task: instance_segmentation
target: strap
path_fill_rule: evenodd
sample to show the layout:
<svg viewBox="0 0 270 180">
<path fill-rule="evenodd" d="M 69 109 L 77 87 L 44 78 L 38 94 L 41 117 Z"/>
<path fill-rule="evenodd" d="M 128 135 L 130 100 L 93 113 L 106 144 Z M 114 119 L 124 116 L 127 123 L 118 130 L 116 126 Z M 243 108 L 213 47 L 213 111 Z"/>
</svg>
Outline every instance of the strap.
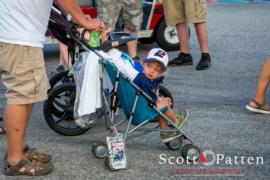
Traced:
<svg viewBox="0 0 270 180">
<path fill-rule="evenodd" d="M 28 160 L 29 159 L 25 158 L 23 159 L 16 164 L 17 165 L 11 166 L 7 161 L 8 165 L 7 166 L 8 170 L 8 174 L 12 175 L 16 175 L 21 173 L 20 171 L 24 166 L 26 170 L 27 169 L 26 165 Z"/>
<path fill-rule="evenodd" d="M 269 107 L 265 102 L 261 104 L 253 98 L 252 101 L 252 102 L 256 104 L 257 107 L 254 107 L 254 108 L 266 111 L 270 111 L 270 108 Z"/>
<path fill-rule="evenodd" d="M 265 104 L 266 103 L 262 103 L 262 104 L 257 101 L 253 98 L 252 100 L 256 105 L 258 109 L 264 109 L 262 108 Z"/>
</svg>

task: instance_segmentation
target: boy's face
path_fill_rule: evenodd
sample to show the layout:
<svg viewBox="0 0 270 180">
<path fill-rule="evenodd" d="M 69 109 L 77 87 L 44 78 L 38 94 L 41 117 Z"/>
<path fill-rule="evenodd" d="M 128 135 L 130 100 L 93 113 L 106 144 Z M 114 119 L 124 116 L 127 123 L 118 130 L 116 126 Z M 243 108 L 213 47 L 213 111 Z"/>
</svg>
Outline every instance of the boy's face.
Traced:
<svg viewBox="0 0 270 180">
<path fill-rule="evenodd" d="M 154 80 L 158 78 L 164 71 L 162 66 L 159 62 L 155 61 L 153 62 L 143 62 L 144 72 L 145 76 L 151 80 Z"/>
</svg>

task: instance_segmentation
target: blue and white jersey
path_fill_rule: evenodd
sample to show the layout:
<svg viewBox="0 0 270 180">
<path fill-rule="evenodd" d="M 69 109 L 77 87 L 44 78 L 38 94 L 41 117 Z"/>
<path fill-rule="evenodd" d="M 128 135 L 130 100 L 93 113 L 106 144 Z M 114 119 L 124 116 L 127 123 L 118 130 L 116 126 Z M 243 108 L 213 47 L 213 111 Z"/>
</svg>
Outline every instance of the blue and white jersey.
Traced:
<svg viewBox="0 0 270 180">
<path fill-rule="evenodd" d="M 122 52 L 121 57 L 121 58 L 124 62 L 125 63 L 130 63 L 134 69 L 135 69 L 139 72 L 142 72 L 143 71 L 143 67 L 140 63 L 135 61 L 127 54 Z"/>
<path fill-rule="evenodd" d="M 147 94 L 151 97 L 153 101 L 156 101 L 158 98 L 156 94 L 156 92 L 158 85 L 158 80 L 151 80 L 145 76 L 145 74 L 141 72 L 141 73 L 138 74 L 135 78 L 133 82 L 139 87 Z"/>
<path fill-rule="evenodd" d="M 143 72 L 143 67 L 140 63 L 136 62 L 128 55 L 116 49 L 113 49 L 108 52 L 109 55 L 112 59 L 112 63 L 114 63 L 119 70 L 121 72 L 131 79 L 134 83 L 138 86 L 146 93 L 155 101 L 157 100 L 156 89 L 158 85 L 158 81 L 156 80 L 151 80 L 147 78 Z"/>
<path fill-rule="evenodd" d="M 116 49 L 113 49 L 109 51 L 108 54 L 111 58 L 112 59 L 112 63 L 114 63 L 119 70 L 121 72 L 131 79 L 132 82 L 136 76 L 141 72 L 143 71 L 143 68 L 141 64 L 137 62 L 133 61 L 133 59 L 128 55 Z"/>
</svg>

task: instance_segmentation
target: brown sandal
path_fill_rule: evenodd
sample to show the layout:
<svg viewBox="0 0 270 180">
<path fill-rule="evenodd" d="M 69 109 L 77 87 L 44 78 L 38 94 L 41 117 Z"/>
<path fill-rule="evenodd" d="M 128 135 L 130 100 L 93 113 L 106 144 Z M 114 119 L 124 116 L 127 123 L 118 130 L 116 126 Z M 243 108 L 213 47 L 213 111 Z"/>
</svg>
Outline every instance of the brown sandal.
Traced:
<svg viewBox="0 0 270 180">
<path fill-rule="evenodd" d="M 24 158 L 15 165 L 13 166 L 9 164 L 7 160 L 6 161 L 5 163 L 4 174 L 8 176 L 16 176 L 20 175 L 33 176 L 38 176 L 45 175 L 51 172 L 52 172 L 53 167 L 52 164 L 47 163 L 47 164 L 34 160 L 29 160 L 28 158 Z"/>
<path fill-rule="evenodd" d="M 31 148 L 31 147 L 27 145 L 24 149 L 23 151 L 26 157 L 27 157 L 32 160 L 32 159 L 35 160 L 39 161 L 43 163 L 47 163 L 50 162 L 51 158 L 51 155 L 50 155 L 43 153 L 38 152 L 37 149 L 33 148 Z"/>
<path fill-rule="evenodd" d="M 253 98 L 247 106 L 246 104 L 246 109 L 252 112 L 257 113 L 266 114 L 270 114 L 270 110 L 269 106 L 268 108 L 264 107 L 266 106 L 266 103 L 262 103 L 262 104 L 258 102 Z M 251 101 L 252 102 L 257 106 L 255 107 L 250 105 Z"/>
</svg>

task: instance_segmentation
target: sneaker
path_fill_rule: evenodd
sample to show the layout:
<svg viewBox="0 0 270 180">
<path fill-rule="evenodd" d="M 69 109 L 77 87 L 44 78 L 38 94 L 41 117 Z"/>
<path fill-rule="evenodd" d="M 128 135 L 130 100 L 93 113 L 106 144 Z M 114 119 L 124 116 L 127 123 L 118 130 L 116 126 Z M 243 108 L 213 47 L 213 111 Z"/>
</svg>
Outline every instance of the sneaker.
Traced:
<svg viewBox="0 0 270 180">
<path fill-rule="evenodd" d="M 211 59 L 209 54 L 207 53 L 202 53 L 201 58 L 199 62 L 196 67 L 196 70 L 204 70 L 208 69 L 211 65 Z"/>
<path fill-rule="evenodd" d="M 33 160 L 31 160 L 26 157 L 20 161 L 15 165 L 11 166 L 7 160 L 5 161 L 4 170 L 4 174 L 8 176 L 16 176 L 20 175 L 33 176 L 38 176 L 45 175 L 51 172 L 52 172 L 53 168 L 52 164 L 48 163 L 45 164 L 39 161 Z"/>
<path fill-rule="evenodd" d="M 168 66 L 173 66 L 188 65 L 193 65 L 193 60 L 191 55 L 190 54 L 186 54 L 180 53 L 178 57 L 176 57 L 170 61 L 169 60 Z"/>
<path fill-rule="evenodd" d="M 160 133 L 161 141 L 165 143 L 173 140 L 174 139 L 178 138 L 179 137 L 183 135 L 178 131 L 161 131 Z"/>
<path fill-rule="evenodd" d="M 188 111 L 184 109 L 183 112 L 182 112 L 178 114 L 176 114 L 176 118 L 177 118 L 175 123 L 178 128 L 182 128 L 184 124 L 184 123 L 188 117 Z"/>
<path fill-rule="evenodd" d="M 35 148 L 31 148 L 31 147 L 27 145 L 24 149 L 23 151 L 25 156 L 31 160 L 34 160 L 39 161 L 43 163 L 49 163 L 51 159 L 51 155 L 50 155 L 43 153 L 38 152 Z"/>
</svg>

